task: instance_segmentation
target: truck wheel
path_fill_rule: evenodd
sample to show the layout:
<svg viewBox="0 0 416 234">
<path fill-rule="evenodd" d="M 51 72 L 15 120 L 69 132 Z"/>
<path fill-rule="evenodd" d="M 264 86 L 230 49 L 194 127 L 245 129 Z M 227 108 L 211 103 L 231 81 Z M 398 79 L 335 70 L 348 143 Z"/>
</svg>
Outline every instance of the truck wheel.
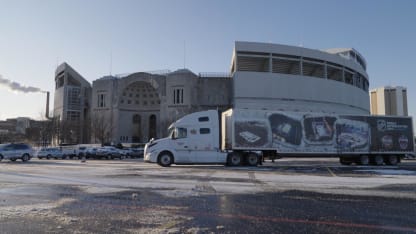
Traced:
<svg viewBox="0 0 416 234">
<path fill-rule="evenodd" d="M 171 154 L 167 152 L 162 152 L 158 157 L 158 163 L 160 166 L 167 167 L 171 166 L 171 165 L 173 162 L 173 158 Z"/>
<path fill-rule="evenodd" d="M 227 164 L 230 166 L 237 166 L 241 165 L 242 160 L 241 159 L 241 155 L 238 153 L 237 153 L 234 152 L 229 154 L 227 160 Z"/>
<path fill-rule="evenodd" d="M 359 159 L 359 164 L 362 165 L 368 165 L 370 160 L 368 156 L 369 155 L 361 155 Z"/>
<path fill-rule="evenodd" d="M 247 162 L 249 166 L 257 166 L 259 158 L 257 154 L 255 153 L 251 153 L 253 152 L 249 153 L 248 153 L 246 157 L 246 162 Z"/>
<path fill-rule="evenodd" d="M 28 154 L 24 154 L 23 156 L 22 154 L 21 160 L 24 162 L 28 161 L 29 159 L 30 161 L 30 158 Z"/>
<path fill-rule="evenodd" d="M 397 165 L 399 161 L 398 156 L 394 155 L 390 155 L 386 158 L 385 162 L 386 160 L 386 164 L 391 165 Z"/>
<path fill-rule="evenodd" d="M 383 156 L 381 155 L 375 155 L 373 159 L 373 163 L 378 166 L 383 165 L 384 161 Z"/>
<path fill-rule="evenodd" d="M 112 155 L 108 155 L 107 158 L 109 160 L 113 159 L 112 158 Z"/>
</svg>

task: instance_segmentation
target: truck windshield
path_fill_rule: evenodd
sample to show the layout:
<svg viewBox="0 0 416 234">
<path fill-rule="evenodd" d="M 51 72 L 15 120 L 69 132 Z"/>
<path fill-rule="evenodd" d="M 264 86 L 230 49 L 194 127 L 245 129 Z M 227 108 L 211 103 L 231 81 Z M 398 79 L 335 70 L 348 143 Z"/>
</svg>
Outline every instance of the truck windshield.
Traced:
<svg viewBox="0 0 416 234">
<path fill-rule="evenodd" d="M 185 128 L 170 128 L 169 131 L 169 135 L 172 139 L 185 138 L 187 137 L 187 129 Z"/>
</svg>

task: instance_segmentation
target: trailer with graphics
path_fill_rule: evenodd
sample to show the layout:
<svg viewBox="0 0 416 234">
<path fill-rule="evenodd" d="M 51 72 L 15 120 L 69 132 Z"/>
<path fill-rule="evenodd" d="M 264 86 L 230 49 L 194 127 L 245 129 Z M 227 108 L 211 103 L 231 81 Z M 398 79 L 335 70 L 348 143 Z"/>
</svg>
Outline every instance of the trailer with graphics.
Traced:
<svg viewBox="0 0 416 234">
<path fill-rule="evenodd" d="M 412 121 L 412 117 L 338 115 L 319 113 L 286 112 L 278 111 L 239 109 L 230 109 L 222 113 L 215 111 L 206 111 L 193 113 L 185 116 L 172 124 L 169 129 L 169 137 L 149 142 L 145 147 L 145 161 L 158 163 L 162 166 L 169 166 L 173 163 L 180 164 L 221 163 L 234 166 L 246 164 L 253 166 L 257 165 L 264 157 L 276 158 L 285 157 L 338 157 L 341 164 L 348 165 L 354 163 L 362 165 L 381 165 L 385 164 L 396 165 L 406 154 L 414 154 L 414 139 Z"/>
</svg>

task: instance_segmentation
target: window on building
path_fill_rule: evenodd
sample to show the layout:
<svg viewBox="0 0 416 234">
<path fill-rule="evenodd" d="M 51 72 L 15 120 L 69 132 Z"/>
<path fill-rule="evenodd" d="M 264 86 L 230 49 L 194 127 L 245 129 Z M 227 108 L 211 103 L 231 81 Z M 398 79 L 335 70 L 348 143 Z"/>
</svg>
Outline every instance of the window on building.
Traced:
<svg viewBox="0 0 416 234">
<path fill-rule="evenodd" d="M 80 110 L 81 108 L 81 88 L 77 87 L 72 87 L 68 89 L 67 94 L 68 99 L 67 100 L 68 105 L 68 109 L 75 110 Z"/>
<path fill-rule="evenodd" d="M 342 82 L 343 80 L 343 68 L 337 65 L 338 64 L 333 64 L 328 62 L 327 67 L 327 77 L 328 79 Z"/>
<path fill-rule="evenodd" d="M 344 74 L 345 78 L 345 83 L 352 85 L 353 85 L 353 79 L 354 75 L 351 71 L 347 71 L 347 69 Z"/>
<path fill-rule="evenodd" d="M 141 116 L 137 114 L 136 113 L 133 117 L 133 124 L 137 124 L 141 123 Z"/>
<path fill-rule="evenodd" d="M 209 117 L 207 116 L 203 116 L 205 117 L 199 117 L 198 120 L 200 122 L 208 122 L 209 121 Z"/>
<path fill-rule="evenodd" d="M 200 128 L 200 134 L 210 134 L 210 129 L 208 128 Z"/>
<path fill-rule="evenodd" d="M 324 75 L 325 69 L 323 61 L 316 60 L 314 59 L 307 58 L 303 59 L 303 65 L 302 69 L 304 77 L 305 76 L 310 76 L 320 78 L 324 78 Z"/>
<path fill-rule="evenodd" d="M 184 88 L 180 88 L 178 89 L 174 89 L 173 96 L 173 103 L 176 104 L 183 104 L 184 102 L 183 95 L 184 97 L 183 92 L 184 94 L 183 89 Z"/>
<path fill-rule="evenodd" d="M 106 107 L 105 98 L 106 95 L 104 94 L 98 94 L 97 105 L 99 107 Z"/>
<path fill-rule="evenodd" d="M 77 121 L 80 120 L 80 112 L 74 111 L 68 111 L 67 114 L 67 120 L 73 121 Z"/>
</svg>

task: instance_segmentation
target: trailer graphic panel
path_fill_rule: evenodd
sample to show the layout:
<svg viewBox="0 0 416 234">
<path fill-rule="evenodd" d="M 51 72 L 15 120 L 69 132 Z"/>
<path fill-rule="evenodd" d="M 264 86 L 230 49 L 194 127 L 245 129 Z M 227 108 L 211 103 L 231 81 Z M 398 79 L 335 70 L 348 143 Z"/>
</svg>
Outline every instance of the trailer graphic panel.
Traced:
<svg viewBox="0 0 416 234">
<path fill-rule="evenodd" d="M 410 118 L 390 117 L 381 117 L 375 116 L 373 117 L 369 117 L 369 122 L 372 127 L 371 142 L 371 151 L 379 151 L 381 152 L 386 151 L 405 152 L 414 150 L 413 138 L 412 131 L 412 122 Z"/>
<path fill-rule="evenodd" d="M 354 153 L 391 152 L 409 152 L 413 151 L 412 123 L 411 118 L 405 117 L 352 116 L 347 116 L 313 113 L 307 113 L 258 111 L 249 113 L 250 111 L 234 110 L 233 117 L 234 125 L 234 135 L 233 148 L 275 149 L 279 152 L 284 153 L 318 153 L 331 154 Z"/>
</svg>

